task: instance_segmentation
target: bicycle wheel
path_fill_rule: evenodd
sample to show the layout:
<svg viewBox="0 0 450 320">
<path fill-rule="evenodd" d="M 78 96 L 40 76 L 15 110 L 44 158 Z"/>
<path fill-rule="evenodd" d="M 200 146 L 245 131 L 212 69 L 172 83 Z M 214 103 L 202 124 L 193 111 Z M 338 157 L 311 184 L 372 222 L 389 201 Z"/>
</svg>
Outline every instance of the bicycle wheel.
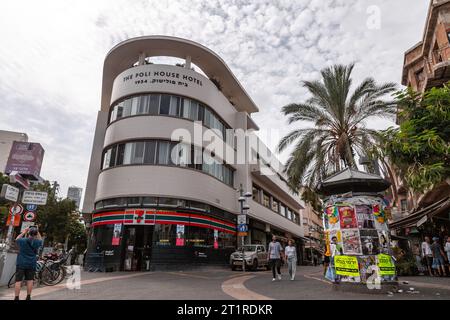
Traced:
<svg viewBox="0 0 450 320">
<path fill-rule="evenodd" d="M 16 272 L 15 272 L 10 279 L 8 283 L 7 287 L 10 288 L 14 286 L 16 281 L 15 280 Z"/>
<path fill-rule="evenodd" d="M 42 283 L 48 286 L 53 286 L 59 283 L 63 280 L 64 275 L 61 269 L 59 268 L 52 268 L 44 267 L 41 272 L 40 274 L 40 278 Z"/>
</svg>

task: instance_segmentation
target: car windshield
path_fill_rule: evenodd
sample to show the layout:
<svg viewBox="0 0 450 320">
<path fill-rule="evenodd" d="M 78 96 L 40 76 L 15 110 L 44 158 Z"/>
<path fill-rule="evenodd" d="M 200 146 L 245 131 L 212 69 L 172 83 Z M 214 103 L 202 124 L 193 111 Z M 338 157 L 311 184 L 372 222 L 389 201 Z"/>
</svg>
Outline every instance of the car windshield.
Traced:
<svg viewBox="0 0 450 320">
<path fill-rule="evenodd" d="M 244 251 L 256 251 L 257 246 L 255 245 L 245 245 L 244 247 L 243 245 Z M 238 250 L 238 251 L 242 251 L 242 247 L 241 246 Z"/>
</svg>

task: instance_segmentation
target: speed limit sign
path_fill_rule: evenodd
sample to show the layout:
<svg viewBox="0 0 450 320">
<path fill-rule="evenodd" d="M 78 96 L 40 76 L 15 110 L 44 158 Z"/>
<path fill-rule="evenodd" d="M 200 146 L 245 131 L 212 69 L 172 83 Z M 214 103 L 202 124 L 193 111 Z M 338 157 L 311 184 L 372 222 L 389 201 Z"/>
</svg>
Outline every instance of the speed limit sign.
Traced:
<svg viewBox="0 0 450 320">
<path fill-rule="evenodd" d="M 36 216 L 36 214 L 35 213 L 31 211 L 28 211 L 24 213 L 23 218 L 24 221 L 31 222 L 35 220 Z"/>
</svg>

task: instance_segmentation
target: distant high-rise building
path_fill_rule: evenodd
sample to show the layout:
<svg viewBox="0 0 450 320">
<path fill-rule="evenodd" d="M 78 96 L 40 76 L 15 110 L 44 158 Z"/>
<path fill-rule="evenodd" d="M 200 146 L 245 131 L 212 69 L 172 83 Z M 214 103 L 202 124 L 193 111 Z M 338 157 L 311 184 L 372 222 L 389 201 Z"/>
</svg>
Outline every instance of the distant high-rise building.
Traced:
<svg viewBox="0 0 450 320">
<path fill-rule="evenodd" d="M 28 142 L 28 137 L 26 133 L 15 132 L 9 131 L 0 130 L 0 172 L 4 174 L 8 159 L 9 155 L 14 141 L 24 142 Z"/>
<path fill-rule="evenodd" d="M 74 186 L 70 186 L 68 189 L 67 196 L 67 198 L 73 200 L 75 203 L 78 210 L 79 208 L 82 195 L 82 188 Z"/>
</svg>

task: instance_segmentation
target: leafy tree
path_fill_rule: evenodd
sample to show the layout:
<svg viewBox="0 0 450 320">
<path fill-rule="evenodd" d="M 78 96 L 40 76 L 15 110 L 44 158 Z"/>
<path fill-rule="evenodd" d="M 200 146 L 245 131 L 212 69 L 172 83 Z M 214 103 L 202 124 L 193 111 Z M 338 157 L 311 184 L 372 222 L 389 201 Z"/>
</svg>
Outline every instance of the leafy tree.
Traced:
<svg viewBox="0 0 450 320">
<path fill-rule="evenodd" d="M 310 93 L 311 97 L 304 102 L 288 104 L 282 108 L 283 115 L 289 116 L 289 124 L 300 121 L 304 121 L 314 126 L 296 129 L 281 139 L 277 148 L 280 153 L 290 145 L 295 143 L 295 147 L 289 157 L 285 168 L 291 188 L 298 190 L 301 186 L 305 185 L 312 189 L 316 188 L 320 180 L 332 173 L 346 167 L 356 168 L 355 153 L 363 154 L 376 140 L 377 131 L 366 127 L 367 120 L 374 117 L 393 117 L 397 111 L 394 101 L 383 100 L 383 96 L 395 92 L 395 84 L 387 83 L 379 85 L 371 78 L 366 78 L 351 92 L 352 81 L 351 76 L 354 64 L 348 66 L 336 65 L 321 70 L 322 79 L 315 81 L 304 81 L 303 85 Z"/>
<path fill-rule="evenodd" d="M 408 187 L 413 191 L 421 193 L 425 192 L 438 183 L 450 177 L 450 83 L 440 88 L 433 88 L 421 95 L 409 88 L 398 93 L 397 98 L 399 109 L 399 118 L 401 123 L 399 128 L 390 128 L 383 132 L 384 149 L 392 162 L 401 170 Z"/>
</svg>

